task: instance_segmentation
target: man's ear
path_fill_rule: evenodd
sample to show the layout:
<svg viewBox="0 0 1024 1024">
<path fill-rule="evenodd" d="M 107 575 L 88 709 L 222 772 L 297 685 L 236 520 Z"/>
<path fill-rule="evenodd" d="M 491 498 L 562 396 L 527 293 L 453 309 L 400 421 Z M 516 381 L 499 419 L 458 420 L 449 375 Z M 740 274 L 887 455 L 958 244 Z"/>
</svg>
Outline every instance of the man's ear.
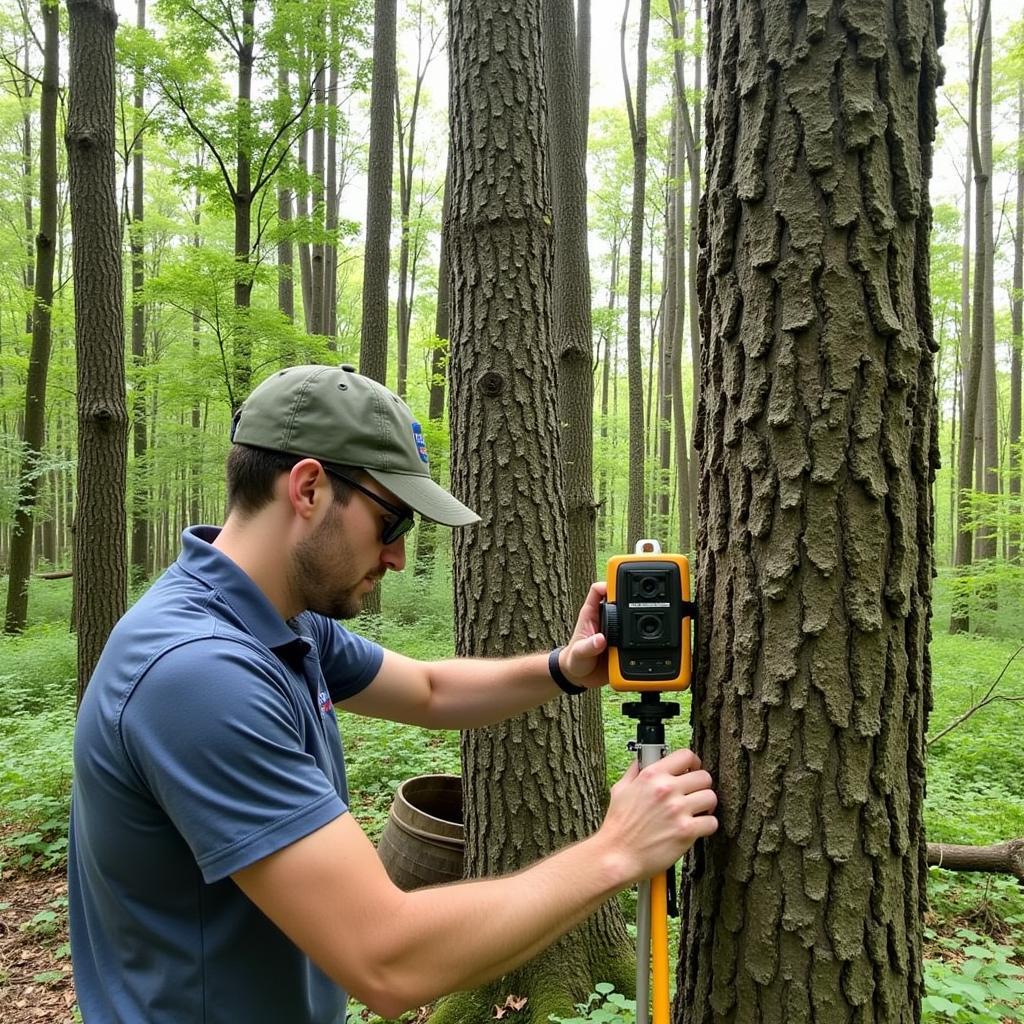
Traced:
<svg viewBox="0 0 1024 1024">
<path fill-rule="evenodd" d="M 310 458 L 299 461 L 289 472 L 286 479 L 287 498 L 294 512 L 304 519 L 310 519 L 315 515 L 319 505 L 324 501 L 325 493 L 329 496 L 331 488 L 326 472 L 317 460 Z"/>
</svg>

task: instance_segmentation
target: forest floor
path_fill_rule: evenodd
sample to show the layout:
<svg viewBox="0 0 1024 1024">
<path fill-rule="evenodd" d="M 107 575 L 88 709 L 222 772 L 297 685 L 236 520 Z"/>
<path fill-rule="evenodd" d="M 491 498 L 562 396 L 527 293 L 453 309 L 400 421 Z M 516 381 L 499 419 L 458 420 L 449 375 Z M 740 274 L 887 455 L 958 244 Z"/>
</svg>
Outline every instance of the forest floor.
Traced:
<svg viewBox="0 0 1024 1024">
<path fill-rule="evenodd" d="M 51 872 L 15 870 L 6 872 L 0 882 L 0 1024 L 69 1024 L 80 1019 L 76 1011 L 67 934 L 67 893 L 66 870 L 62 868 Z M 925 923 L 936 938 L 925 943 L 925 958 L 955 963 L 963 957 L 951 949 L 948 939 L 964 928 L 975 928 L 998 940 L 1012 941 L 1014 929 L 994 915 L 980 913 L 976 908 L 959 918 L 940 917 L 932 913 L 926 915 Z M 1002 1024 L 1014 1024 L 1013 1018 L 1005 1017 Z M 1024 957 L 1013 960 L 1024 967 Z"/>
<path fill-rule="evenodd" d="M 0 1024 L 64 1024 L 73 1020 L 75 1000 L 67 938 L 67 886 L 65 869 L 50 872 L 6 871 L 0 885 Z"/>
</svg>

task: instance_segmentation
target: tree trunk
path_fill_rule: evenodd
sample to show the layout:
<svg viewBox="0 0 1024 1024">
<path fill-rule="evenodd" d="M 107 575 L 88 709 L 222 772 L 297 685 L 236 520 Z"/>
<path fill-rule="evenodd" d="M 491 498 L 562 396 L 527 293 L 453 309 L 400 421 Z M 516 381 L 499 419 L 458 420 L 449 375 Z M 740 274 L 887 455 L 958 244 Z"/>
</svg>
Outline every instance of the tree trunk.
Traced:
<svg viewBox="0 0 1024 1024">
<path fill-rule="evenodd" d="M 929 197 L 940 20 L 928 0 L 908 0 L 889 18 L 875 5 L 845 5 L 841 20 L 826 9 L 716 2 L 709 7 L 708 185 L 701 226 L 702 393 L 697 432 L 701 460 L 696 595 L 701 605 L 700 660 L 692 701 L 693 747 L 717 783 L 720 829 L 691 854 L 682 906 L 686 947 L 680 960 L 675 1019 L 688 1022 L 915 1021 L 920 1017 L 923 988 L 921 953 L 927 877 L 923 828 L 924 744 L 931 676 L 928 646 L 931 598 L 934 470 L 938 462 L 929 281 Z"/>
<path fill-rule="evenodd" d="M 370 136 L 367 179 L 375 184 L 368 190 L 364 265 L 359 372 L 386 384 L 388 346 L 388 287 L 390 271 L 390 243 L 393 153 L 393 110 L 396 76 L 396 0 L 375 0 Z M 364 598 L 363 613 L 376 614 L 380 612 L 380 583 Z"/>
<path fill-rule="evenodd" d="M 978 128 L 978 90 L 984 34 L 990 11 L 990 0 L 982 0 L 972 64 L 970 125 L 971 129 L 972 164 L 975 184 L 974 202 L 976 221 L 973 303 L 969 357 L 963 371 L 963 415 L 961 421 L 957 476 L 957 484 L 960 494 L 957 515 L 957 533 L 954 562 L 958 568 L 970 566 L 973 555 L 973 529 L 971 525 L 968 493 L 971 485 L 981 374 L 983 331 L 983 299 L 985 292 L 986 245 L 980 217 L 985 205 L 985 197 L 989 184 L 982 159 Z M 969 599 L 965 589 L 967 584 L 962 581 L 954 585 L 950 624 L 950 633 L 969 631 Z"/>
<path fill-rule="evenodd" d="M 554 249 L 552 266 L 551 341 L 556 357 L 558 419 L 568 535 L 569 607 L 581 607 L 595 578 L 596 564 L 595 536 L 596 510 L 593 489 L 593 355 L 590 275 L 587 239 L 587 186 L 583 102 L 577 65 L 573 0 L 542 0 L 542 33 L 544 88 L 547 100 L 547 154 L 549 158 Z M 597 792 L 603 794 L 608 787 L 600 693 L 596 690 L 580 697 L 586 751 Z"/>
<path fill-rule="evenodd" d="M 386 383 L 388 336 L 388 282 L 390 270 L 390 243 L 393 152 L 393 110 L 396 76 L 396 0 L 374 0 L 373 69 L 371 87 L 370 138 L 367 179 L 375 184 L 368 191 L 361 323 L 360 372 L 382 383 Z"/>
<path fill-rule="evenodd" d="M 327 154 L 325 219 L 326 239 L 324 253 L 324 331 L 328 338 L 328 348 L 332 351 L 337 351 L 337 279 L 338 251 L 337 238 L 339 195 L 337 163 L 338 95 L 339 66 L 340 58 L 338 42 L 337 12 L 332 5 L 330 16 L 330 67 L 327 100 Z"/>
<path fill-rule="evenodd" d="M 579 124 L 584 157 L 584 162 L 587 155 L 590 97 L 591 49 L 591 0 L 576 0 L 576 61 L 579 84 L 579 99 L 580 113 Z"/>
<path fill-rule="evenodd" d="M 11 536 L 4 632 L 15 633 L 24 630 L 28 609 L 28 584 L 32 562 L 33 527 L 42 478 L 45 471 L 42 460 L 46 437 L 46 388 L 51 345 L 51 315 L 56 233 L 57 183 L 56 134 L 59 73 L 59 7 L 43 1 L 41 11 L 44 28 L 44 58 L 40 120 L 39 229 L 35 241 L 36 255 L 32 317 L 32 338 L 26 386 L 22 458 L 19 476 L 18 500 Z"/>
<path fill-rule="evenodd" d="M 556 354 L 551 338 L 552 220 L 548 196 L 540 3 L 529 0 L 513 5 L 494 0 L 452 0 L 449 10 L 451 155 L 451 209 L 446 225 L 451 274 L 451 419 L 453 491 L 484 517 L 479 527 L 455 532 L 456 645 L 459 655 L 509 655 L 564 642 L 573 616 L 568 570 L 566 518 L 556 405 Z M 601 799 L 591 770 L 578 702 L 561 698 L 500 725 L 462 734 L 467 872 L 473 876 L 509 873 L 593 831 L 600 823 Z M 454 995 L 438 1005 L 435 1022 L 485 1022 L 509 992 L 529 997 L 520 1019 L 541 1024 L 552 1011 L 568 1015 L 599 979 L 628 986 L 631 975 L 631 948 L 620 912 L 614 901 L 533 961 L 481 991 Z"/>
<path fill-rule="evenodd" d="M 134 135 L 132 190 L 132 212 L 130 228 L 132 315 L 131 330 L 131 346 L 133 370 L 132 407 L 133 463 L 132 512 L 130 569 L 134 580 L 146 579 L 150 564 L 149 539 L 149 506 L 147 460 L 146 381 L 145 375 L 146 353 L 145 341 L 146 311 L 143 293 L 145 282 L 145 240 L 143 224 L 144 206 L 144 168 L 143 129 L 145 90 L 141 61 L 135 72 L 134 93 Z M 136 0 L 136 26 L 141 32 L 146 26 L 146 0 Z"/>
<path fill-rule="evenodd" d="M 311 301 L 312 305 L 310 334 L 321 335 L 325 333 L 325 279 L 324 275 L 325 259 L 325 249 L 323 238 L 325 215 L 325 193 L 324 186 L 326 149 L 325 144 L 326 85 L 325 80 L 326 69 L 322 51 L 314 54 L 318 67 L 315 74 L 314 95 L 314 111 L 312 137 L 312 166 L 311 173 L 314 240 L 311 247 Z M 319 26 L 322 33 L 324 25 Z"/>
<path fill-rule="evenodd" d="M 994 294 L 994 248 L 992 122 L 992 17 L 985 24 L 982 66 L 980 118 L 982 158 L 988 183 L 986 194 L 982 227 L 985 237 L 985 277 L 981 413 L 980 422 L 982 438 L 983 465 L 978 487 L 987 495 L 994 497 L 999 495 L 999 465 Z M 977 556 L 981 559 L 996 559 L 999 534 L 994 524 L 987 524 L 978 534 Z M 992 608 L 998 599 L 994 587 L 985 586 L 985 605 Z"/>
<path fill-rule="evenodd" d="M 114 111 L 115 107 L 114 39 L 117 20 L 112 0 L 69 0 L 69 105 L 66 135 L 74 245 L 73 261 L 76 340 L 78 432 L 78 479 L 74 534 L 74 620 L 78 634 L 78 696 L 80 700 L 111 629 L 126 608 L 125 479 L 127 416 L 125 391 L 120 224 L 115 189 Z"/>
<path fill-rule="evenodd" d="M 1018 120 L 1017 168 L 1013 279 L 1013 293 L 1011 302 L 1012 334 L 1010 381 L 1009 450 L 1009 478 L 1008 485 L 1011 507 L 1011 517 L 1016 516 L 1016 525 L 1011 525 L 1008 541 L 1008 557 L 1011 562 L 1020 563 L 1022 550 L 1021 521 L 1024 511 L 1021 505 L 1022 453 L 1021 448 L 1022 408 L 1022 349 L 1024 345 L 1024 81 L 1020 81 L 1017 90 Z"/>
<path fill-rule="evenodd" d="M 278 211 L 277 269 L 278 289 L 278 309 L 290 322 L 294 322 L 294 249 L 291 235 L 292 211 L 293 204 L 291 188 L 283 179 L 277 188 Z M 290 99 L 289 72 L 287 67 L 285 54 L 283 50 L 278 56 L 277 79 L 277 95 L 279 106 L 284 110 Z M 283 357 L 282 366 L 290 365 L 291 360 Z"/>
<path fill-rule="evenodd" d="M 431 352 L 428 417 L 435 424 L 443 418 L 445 405 L 449 327 L 449 269 L 446 237 L 450 203 L 450 153 L 447 161 L 442 208 L 442 232 L 440 240 L 435 328 L 436 343 Z M 422 574 L 432 567 L 439 542 L 439 528 L 436 524 L 421 521 L 417 529 L 414 573 Z M 431 475 L 439 474 L 436 460 L 430 463 Z"/>
<path fill-rule="evenodd" d="M 637 79 L 635 108 L 631 99 L 625 56 L 626 23 L 629 5 L 627 0 L 621 27 L 621 45 L 622 71 L 628 108 L 633 158 L 633 186 L 627 300 L 627 354 L 629 405 L 629 458 L 627 514 L 627 547 L 630 551 L 644 534 L 644 483 L 645 449 L 643 411 L 643 381 L 640 338 L 640 310 L 643 264 L 643 243 L 647 148 L 646 100 L 647 82 L 647 48 L 650 18 L 650 0 L 641 0 L 637 50 Z"/>
<path fill-rule="evenodd" d="M 236 319 L 232 357 L 233 362 L 230 380 L 232 409 L 237 409 L 250 391 L 252 368 L 252 336 L 248 317 L 253 282 L 251 261 L 252 161 L 252 81 L 254 60 L 255 0 L 242 0 L 242 31 L 238 53 L 237 85 L 236 176 L 233 199 L 234 215 L 234 248 L 235 262 L 234 307 Z"/>
</svg>

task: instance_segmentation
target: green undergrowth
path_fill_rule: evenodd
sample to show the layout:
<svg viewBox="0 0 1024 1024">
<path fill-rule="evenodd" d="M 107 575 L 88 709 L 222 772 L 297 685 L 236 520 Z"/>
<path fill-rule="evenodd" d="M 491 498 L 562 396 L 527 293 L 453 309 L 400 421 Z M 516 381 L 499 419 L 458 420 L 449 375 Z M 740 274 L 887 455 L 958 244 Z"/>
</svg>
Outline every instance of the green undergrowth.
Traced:
<svg viewBox="0 0 1024 1024">
<path fill-rule="evenodd" d="M 16 867 L 45 869 L 60 866 L 65 859 L 75 692 L 75 640 L 69 629 L 71 581 L 32 581 L 29 627 L 21 637 L 0 637 L 0 874 Z M 932 868 L 929 875 L 930 910 L 927 925 L 925 1024 L 986 1024 L 1004 1018 L 1024 1020 L 1021 964 L 1024 960 L 1024 897 L 1021 886 L 1010 877 L 950 872 Z M 983 844 L 1024 836 L 1024 744 L 1019 743 L 1024 704 L 996 699 L 930 747 L 926 819 L 929 841 Z M 346 751 L 353 813 L 375 843 L 385 823 L 395 788 L 402 780 L 419 774 L 459 772 L 459 736 L 339 714 Z M 1024 652 L 1013 657 L 1024 640 L 1008 636 L 1012 610 L 1003 610 L 1001 637 L 948 635 L 948 592 L 942 578 L 937 583 L 932 657 L 934 702 L 928 733 L 933 737 L 986 694 L 992 682 L 1003 672 L 996 697 L 1024 696 Z M 453 655 L 449 576 L 444 565 L 429 575 L 400 574 L 385 581 L 382 615 L 360 620 L 354 628 L 411 657 L 430 660 Z M 572 1011 L 554 1014 L 555 1022 L 633 1021 L 631 1001 L 608 978 Z M 609 780 L 614 782 L 633 757 L 628 748 L 636 726 L 621 714 L 622 697 L 608 690 L 603 703 Z M 689 743 L 689 694 L 682 694 L 680 716 L 670 723 L 668 740 L 673 749 Z M 1015 632 L 1024 635 L 1024 619 Z"/>
</svg>

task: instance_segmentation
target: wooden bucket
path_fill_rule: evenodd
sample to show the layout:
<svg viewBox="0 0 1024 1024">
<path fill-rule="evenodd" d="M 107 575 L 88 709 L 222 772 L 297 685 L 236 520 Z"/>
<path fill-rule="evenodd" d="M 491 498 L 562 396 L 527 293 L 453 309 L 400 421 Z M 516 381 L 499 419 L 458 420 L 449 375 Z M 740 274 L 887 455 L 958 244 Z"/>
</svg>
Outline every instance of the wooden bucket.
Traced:
<svg viewBox="0 0 1024 1024">
<path fill-rule="evenodd" d="M 389 812 L 388 821 L 378 843 L 378 853 L 392 880 L 403 890 L 461 880 L 463 876 L 463 852 L 462 785 L 460 776 L 444 775 L 424 775 L 405 780 L 399 786 Z"/>
</svg>

